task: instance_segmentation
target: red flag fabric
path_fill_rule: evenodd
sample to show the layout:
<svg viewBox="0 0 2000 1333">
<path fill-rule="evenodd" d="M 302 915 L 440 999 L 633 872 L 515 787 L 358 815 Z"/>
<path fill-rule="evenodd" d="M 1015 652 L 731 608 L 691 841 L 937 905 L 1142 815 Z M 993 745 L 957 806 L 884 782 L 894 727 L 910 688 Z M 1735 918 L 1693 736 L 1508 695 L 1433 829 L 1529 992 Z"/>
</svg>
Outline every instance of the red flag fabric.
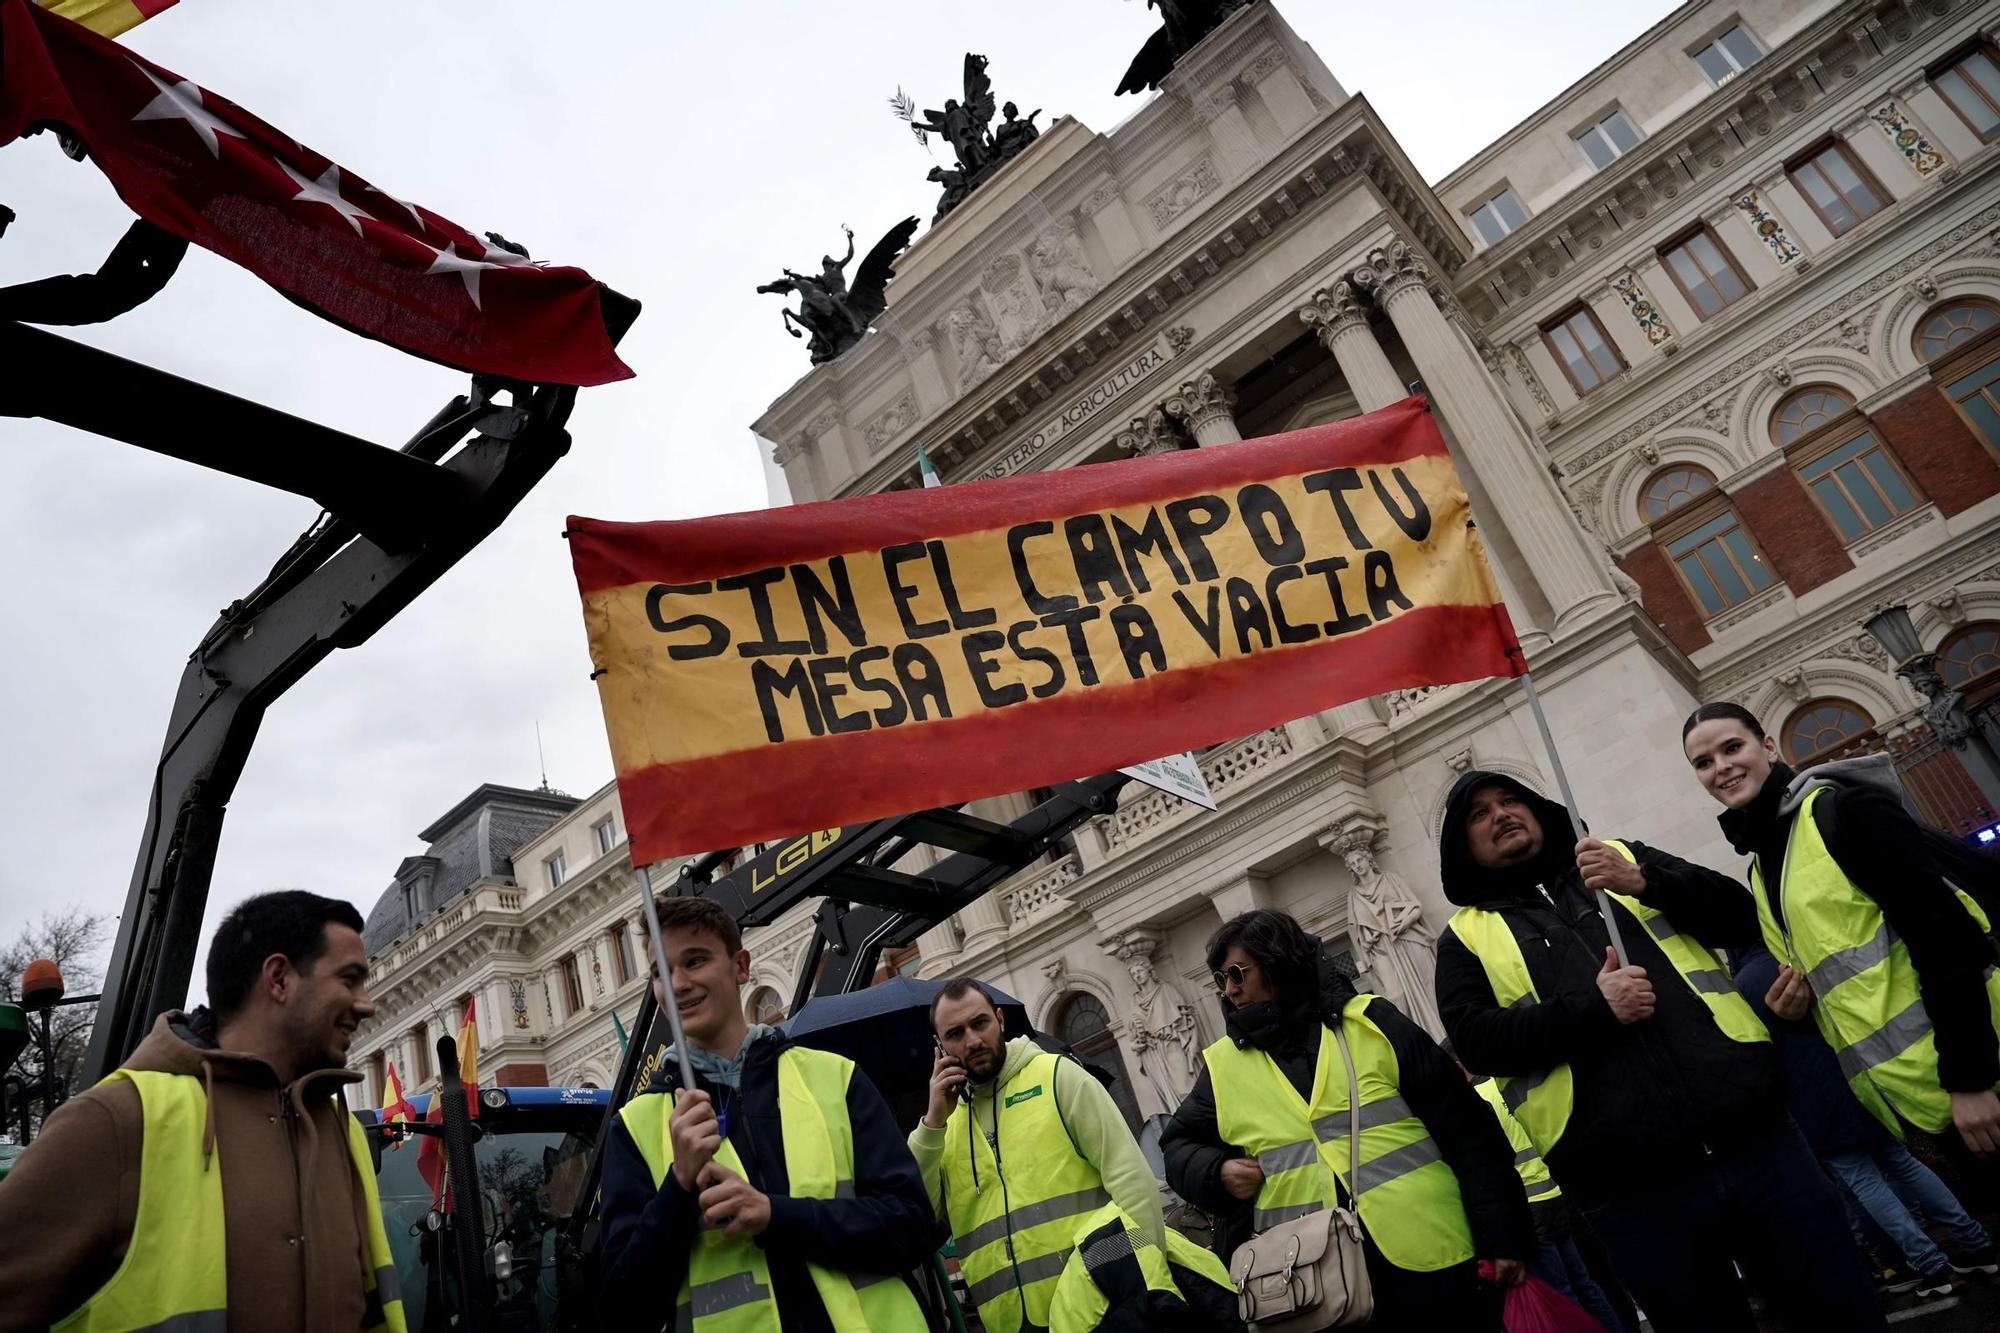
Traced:
<svg viewBox="0 0 2000 1333">
<path fill-rule="evenodd" d="M 478 1055 L 479 1044 L 476 1017 L 476 997 L 468 997 L 457 1039 L 460 1062 L 460 1075 L 464 1088 L 469 1118 L 476 1118 L 479 1112 Z"/>
<path fill-rule="evenodd" d="M 443 1138 L 437 1133 L 427 1133 L 421 1136 L 418 1150 L 417 1167 L 420 1175 L 432 1191 L 432 1208 L 448 1214 L 453 1210 L 447 1184 L 446 1159 Z M 424 1119 L 427 1124 L 441 1126 L 443 1119 L 441 1094 L 434 1093 L 431 1098 L 429 1110 Z"/>
<path fill-rule="evenodd" d="M 539 265 L 489 243 L 436 213 L 375 187 L 236 105 L 27 0 L 0 0 L 0 146 L 42 122 L 55 121 L 75 131 L 125 202 L 144 218 L 239 265 L 334 322 L 407 351 L 457 368 L 533 382 L 591 385 L 632 376 L 613 349 L 595 280 L 580 268 Z"/>
</svg>

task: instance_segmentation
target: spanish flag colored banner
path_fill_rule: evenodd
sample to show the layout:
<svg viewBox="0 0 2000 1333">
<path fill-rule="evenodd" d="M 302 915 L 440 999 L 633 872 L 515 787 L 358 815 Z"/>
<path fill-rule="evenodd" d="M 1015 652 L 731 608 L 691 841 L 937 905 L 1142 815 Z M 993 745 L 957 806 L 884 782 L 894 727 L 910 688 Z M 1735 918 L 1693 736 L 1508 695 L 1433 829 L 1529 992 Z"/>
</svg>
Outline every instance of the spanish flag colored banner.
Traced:
<svg viewBox="0 0 2000 1333">
<path fill-rule="evenodd" d="M 1386 690 L 1518 674 L 1525 668 L 1450 458 L 1424 401 L 1416 398 L 1369 415 L 1282 436 L 1083 468 L 685 521 L 628 524 L 570 518 L 572 554 L 635 863 L 743 844 L 1083 777 L 1239 736 Z"/>
<path fill-rule="evenodd" d="M 175 4 L 178 0 L 35 0 L 41 7 L 107 37 L 116 37 Z"/>
</svg>

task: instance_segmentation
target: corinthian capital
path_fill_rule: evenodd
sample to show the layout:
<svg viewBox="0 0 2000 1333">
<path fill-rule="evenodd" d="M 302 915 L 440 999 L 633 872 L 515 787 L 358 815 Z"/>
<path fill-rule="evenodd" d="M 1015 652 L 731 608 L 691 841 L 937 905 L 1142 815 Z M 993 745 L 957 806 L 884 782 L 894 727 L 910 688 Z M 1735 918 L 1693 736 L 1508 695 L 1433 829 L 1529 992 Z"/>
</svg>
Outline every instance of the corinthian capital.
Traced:
<svg viewBox="0 0 2000 1333">
<path fill-rule="evenodd" d="M 1378 303 L 1386 307 L 1391 298 L 1410 288 L 1423 289 L 1433 276 L 1420 257 L 1404 241 L 1396 240 L 1370 251 L 1365 262 L 1352 273 L 1352 281 L 1357 287 L 1370 292 Z"/>
<path fill-rule="evenodd" d="M 1204 370 L 1191 380 L 1183 382 L 1162 404 L 1168 415 L 1181 422 L 1192 432 L 1199 426 L 1218 417 L 1231 417 L 1235 403 L 1231 390 L 1211 373 Z"/>
<path fill-rule="evenodd" d="M 1298 309 L 1297 314 L 1302 322 L 1315 328 L 1323 345 L 1331 350 L 1334 342 L 1341 334 L 1353 328 L 1366 326 L 1368 319 L 1367 298 L 1350 282 L 1343 279 L 1313 292 L 1307 303 Z"/>
<path fill-rule="evenodd" d="M 1132 418 L 1125 427 L 1114 435 L 1114 443 L 1130 455 L 1137 457 L 1179 450 L 1185 445 L 1175 425 L 1161 406 L 1155 406 L 1142 416 Z"/>
</svg>

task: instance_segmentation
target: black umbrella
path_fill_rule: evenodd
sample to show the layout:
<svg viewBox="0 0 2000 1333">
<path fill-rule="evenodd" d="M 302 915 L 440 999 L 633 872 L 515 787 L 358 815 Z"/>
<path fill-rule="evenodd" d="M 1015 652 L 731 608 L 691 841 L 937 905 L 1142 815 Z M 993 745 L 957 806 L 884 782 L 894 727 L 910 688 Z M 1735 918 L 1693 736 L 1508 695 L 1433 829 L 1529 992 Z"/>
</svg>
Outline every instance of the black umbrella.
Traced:
<svg viewBox="0 0 2000 1333">
<path fill-rule="evenodd" d="M 896 977 L 881 984 L 846 994 L 814 997 L 781 1027 L 798 1044 L 839 1054 L 855 1061 L 893 1104 L 904 1101 L 908 1093 L 922 1093 L 929 1085 L 936 1046 L 929 1016 L 931 1001 L 946 982 Z M 996 988 L 986 987 L 1001 1011 L 1009 1037 L 1031 1032 L 1024 1004 Z"/>
</svg>

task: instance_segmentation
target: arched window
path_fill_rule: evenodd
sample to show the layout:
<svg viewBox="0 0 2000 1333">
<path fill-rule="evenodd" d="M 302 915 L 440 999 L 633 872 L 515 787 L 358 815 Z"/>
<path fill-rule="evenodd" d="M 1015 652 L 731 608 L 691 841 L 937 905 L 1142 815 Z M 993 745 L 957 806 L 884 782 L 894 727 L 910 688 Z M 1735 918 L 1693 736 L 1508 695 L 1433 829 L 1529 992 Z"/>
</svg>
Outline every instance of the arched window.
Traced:
<svg viewBox="0 0 2000 1333">
<path fill-rule="evenodd" d="M 1640 495 L 1639 509 L 1642 520 L 1649 523 L 1657 520 L 1702 494 L 1714 489 L 1714 479 L 1705 469 L 1691 465 L 1673 465 L 1659 471 L 1645 485 Z"/>
<path fill-rule="evenodd" d="M 1856 704 L 1839 698 L 1823 698 L 1808 702 L 1793 712 L 1780 731 L 1780 745 L 1787 762 L 1799 767 L 1878 748 L 1872 718 Z"/>
<path fill-rule="evenodd" d="M 1771 419 L 1771 431 L 1774 442 L 1782 448 L 1827 425 L 1854 407 L 1854 399 L 1845 391 L 1830 385 L 1813 385 L 1796 390 L 1780 402 Z"/>
<path fill-rule="evenodd" d="M 783 1020 L 785 1013 L 784 1001 L 772 987 L 758 987 L 752 994 L 747 1009 L 751 1023 L 773 1025 Z"/>
<path fill-rule="evenodd" d="M 1954 632 L 1941 643 L 1937 652 L 1937 668 L 1947 685 L 1970 696 L 2000 691 L 2000 622 L 1988 621 L 1968 625 Z"/>
<path fill-rule="evenodd" d="M 1917 327 L 1914 337 L 1914 348 L 1919 359 L 1927 363 L 1938 360 L 1964 346 L 1985 332 L 2000 326 L 2000 312 L 1986 302 L 1971 300 L 1957 300 L 1942 305 L 1924 317 Z"/>
<path fill-rule="evenodd" d="M 1054 1025 L 1057 1034 L 1083 1063 L 1111 1077 L 1109 1091 L 1134 1133 L 1140 1129 L 1141 1119 L 1135 1095 L 1115 1036 L 1110 1030 L 1109 1016 L 1102 1003 L 1089 993 L 1075 992 L 1065 1001 L 1057 1013 Z"/>
</svg>

